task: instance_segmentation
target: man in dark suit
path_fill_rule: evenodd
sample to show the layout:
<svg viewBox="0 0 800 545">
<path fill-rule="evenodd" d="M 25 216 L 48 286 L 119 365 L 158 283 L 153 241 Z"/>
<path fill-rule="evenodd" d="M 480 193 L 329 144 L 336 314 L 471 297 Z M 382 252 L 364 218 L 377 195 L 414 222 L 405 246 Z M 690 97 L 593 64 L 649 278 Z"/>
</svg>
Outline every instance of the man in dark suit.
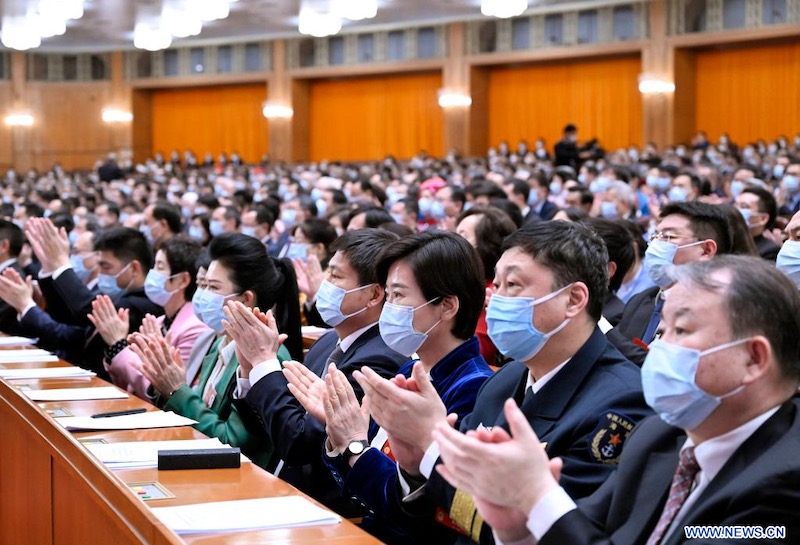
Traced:
<svg viewBox="0 0 800 545">
<path fill-rule="evenodd" d="M 523 213 L 524 218 L 523 223 L 526 224 L 542 220 L 551 220 L 558 211 L 558 206 L 549 200 L 549 185 L 546 174 L 539 170 L 535 170 L 528 179 L 529 191 L 527 202 L 528 207 Z"/>
<path fill-rule="evenodd" d="M 540 222 L 511 234 L 503 244 L 504 252 L 496 266 L 495 291 L 486 313 L 490 337 L 503 354 L 517 360 L 505 365 L 480 389 L 473 412 L 462 422 L 462 431 L 507 425 L 502 411 L 505 400 L 512 397 L 546 444 L 547 454 L 564 458 L 564 486 L 579 498 L 595 491 L 612 474 L 628 434 L 636 422 L 650 413 L 643 400 L 639 370 L 609 344 L 597 326 L 608 285 L 608 255 L 601 237 L 582 224 L 562 222 Z M 444 410 L 431 410 L 437 401 L 409 388 L 382 379 L 367 371 L 359 379 L 370 399 L 372 416 L 387 432 L 398 463 L 407 482 L 401 484 L 407 508 L 420 516 L 435 516 L 432 507 L 438 506 L 455 526 L 474 539 L 491 539 L 491 529 L 484 525 L 468 495 L 444 482 L 433 468 L 438 452 L 430 437 L 434 426 L 444 421 Z M 491 467 L 495 461 L 488 457 L 484 462 Z"/>
<path fill-rule="evenodd" d="M 0 219 L 0 274 L 7 268 L 11 268 L 21 275 L 24 274 L 17 260 L 24 243 L 24 237 L 21 229 L 15 224 L 8 220 Z M 19 334 L 19 329 L 16 317 L 17 312 L 12 306 L 5 301 L 0 301 L 0 331 L 7 334 Z"/>
<path fill-rule="evenodd" d="M 743 216 L 755 243 L 760 257 L 774 263 L 781 248 L 774 241 L 764 235 L 765 231 L 770 234 L 774 228 L 778 210 L 775 198 L 769 190 L 755 186 L 744 188 L 735 200 L 735 204 Z"/>
<path fill-rule="evenodd" d="M 326 280 L 317 295 L 317 306 L 322 316 L 334 329 L 313 343 L 303 363 L 319 377 L 325 377 L 329 363 L 334 362 L 353 384 L 359 398 L 364 394 L 352 377 L 353 371 L 367 365 L 383 376 L 392 377 L 407 359 L 389 348 L 381 338 L 378 323 L 384 300 L 384 288 L 377 281 L 374 265 L 381 250 L 398 237 L 391 232 L 375 229 L 365 229 L 345 233 L 330 248 L 336 252 L 329 264 Z M 248 355 L 240 361 L 239 387 L 236 397 L 244 398 L 271 438 L 283 463 L 282 469 L 276 470 L 282 478 L 341 513 L 352 514 L 353 507 L 348 498 L 344 498 L 322 459 L 323 447 L 326 435 L 325 424 L 310 415 L 288 389 L 287 382 L 272 354 Z M 341 298 L 331 297 L 330 293 L 339 293 Z M 248 361 L 256 364 L 248 367 Z"/>
<path fill-rule="evenodd" d="M 618 325 L 607 333 L 608 339 L 629 359 L 638 365 L 642 364 L 647 353 L 647 347 L 656 337 L 664 303 L 663 292 L 673 282 L 666 272 L 670 266 L 711 259 L 716 255 L 727 254 L 732 251 L 731 232 L 726 213 L 719 206 L 695 201 L 669 204 L 663 208 L 656 232 L 652 236 L 643 264 L 651 278 L 657 285 L 634 296 L 626 305 Z"/>
<path fill-rule="evenodd" d="M 83 351 L 71 350 L 71 354 L 82 353 L 81 360 L 71 362 L 93 371 L 103 378 L 109 379 L 102 362 L 105 352 L 121 351 L 127 345 L 124 339 L 104 339 L 95 329 L 87 316 L 92 313 L 92 303 L 98 293 L 87 288 L 73 269 L 69 257 L 69 244 L 65 233 L 58 232 L 47 219 L 29 221 L 28 232 L 32 247 L 43 265 L 40 281 L 49 285 L 44 292 L 48 294 L 47 307 L 56 306 L 66 325 L 84 328 Z M 150 301 L 144 293 L 145 278 L 152 264 L 153 256 L 143 234 L 127 227 L 107 231 L 95 237 L 93 249 L 97 252 L 98 284 L 99 293 L 110 296 L 116 308 L 129 310 L 129 333 L 138 331 L 146 314 L 160 316 L 164 310 Z M 29 313 L 26 308 L 21 314 L 21 325 L 29 335 L 39 336 L 37 331 L 46 336 L 46 329 L 52 327 L 51 320 L 46 320 L 37 312 Z"/>
<path fill-rule="evenodd" d="M 725 256 L 680 267 L 664 309 L 664 335 L 651 349 L 642 371 L 645 396 L 658 415 L 642 422 L 630 437 L 617 471 L 595 494 L 575 504 L 557 480 L 560 461 L 549 459 L 517 409 L 509 403 L 506 408 L 513 436 L 495 430 L 467 437 L 440 426 L 433 435 L 440 444 L 446 478 L 474 494 L 480 511 L 505 543 L 536 543 L 540 545 L 606 543 L 669 545 L 710 540 L 713 535 L 691 535 L 706 530 L 726 533 L 724 543 L 743 542 L 796 543 L 800 525 L 795 506 L 800 498 L 800 402 L 794 399 L 800 378 L 800 295 L 791 281 L 762 260 L 741 256 Z"/>
</svg>

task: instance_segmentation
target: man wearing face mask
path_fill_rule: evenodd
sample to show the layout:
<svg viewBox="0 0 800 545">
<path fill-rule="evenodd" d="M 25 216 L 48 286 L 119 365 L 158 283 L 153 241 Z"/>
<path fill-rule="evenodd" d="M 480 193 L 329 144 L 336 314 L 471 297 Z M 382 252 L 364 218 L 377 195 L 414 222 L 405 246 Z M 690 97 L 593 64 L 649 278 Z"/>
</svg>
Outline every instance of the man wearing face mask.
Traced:
<svg viewBox="0 0 800 545">
<path fill-rule="evenodd" d="M 800 403 L 794 398 L 800 377 L 800 296 L 793 285 L 762 259 L 740 256 L 724 256 L 713 260 L 697 262 L 678 268 L 664 308 L 664 336 L 652 346 L 641 373 L 646 401 L 659 415 L 641 422 L 630 439 L 616 473 L 598 492 L 576 505 L 550 471 L 559 464 L 548 457 L 514 406 L 505 407 L 513 435 L 485 433 L 480 437 L 464 437 L 443 427 L 434 435 L 440 442 L 448 478 L 467 487 L 477 499 L 488 522 L 502 528 L 497 535 L 504 543 L 551 545 L 568 543 L 573 545 L 623 543 L 627 544 L 672 545 L 713 541 L 690 535 L 692 527 L 769 532 L 764 534 L 713 536 L 727 543 L 742 542 L 795 543 L 800 524 L 796 511 L 800 473 Z M 494 464 L 461 463 L 453 456 L 457 450 L 460 460 L 492 460 Z"/>
<path fill-rule="evenodd" d="M 549 185 L 547 177 L 541 170 L 535 170 L 528 179 L 528 184 L 530 189 L 527 201 L 528 211 L 524 216 L 523 224 L 527 224 L 541 220 L 551 220 L 558 211 L 558 206 L 549 200 Z"/>
<path fill-rule="evenodd" d="M 797 212 L 791 219 L 785 229 L 785 234 L 787 238 L 783 243 L 776 259 L 776 267 L 790 278 L 800 290 L 800 212 Z"/>
<path fill-rule="evenodd" d="M 775 227 L 775 222 L 777 215 L 777 206 L 774 196 L 768 191 L 760 187 L 746 187 L 735 200 L 735 205 L 744 218 L 758 250 L 759 255 L 766 260 L 774 262 L 777 257 L 780 247 L 770 238 L 765 237 L 765 232 L 771 235 L 772 231 Z"/>
<path fill-rule="evenodd" d="M 398 236 L 387 231 L 375 229 L 362 229 L 346 233 L 336 240 L 330 249 L 335 252 L 329 263 L 326 277 L 316 296 L 316 307 L 322 318 L 333 330 L 325 334 L 313 344 L 305 358 L 304 365 L 320 377 L 324 377 L 331 361 L 350 379 L 360 399 L 362 390 L 351 377 L 353 371 L 367 365 L 383 376 L 392 377 L 407 358 L 389 348 L 380 335 L 378 323 L 385 297 L 383 287 L 378 283 L 374 267 L 378 254 Z M 280 477 L 340 512 L 352 513 L 354 509 L 348 498 L 344 498 L 321 458 L 322 450 L 326 435 L 325 424 L 309 415 L 287 387 L 287 380 L 273 361 L 256 362 L 248 375 L 240 376 L 237 397 L 245 399 L 255 413 L 275 445 L 277 454 L 284 463 Z"/>
<path fill-rule="evenodd" d="M 139 229 L 145 236 L 148 242 L 154 250 L 158 249 L 162 243 L 181 232 L 182 228 L 181 216 L 179 211 L 176 207 L 165 201 L 163 201 L 147 206 L 144 211 L 144 215 L 142 223 Z"/>
<path fill-rule="evenodd" d="M 650 278 L 657 285 L 634 296 L 626 305 L 620 323 L 607 333 L 609 340 L 634 363 L 641 365 L 647 352 L 647 345 L 655 339 L 661 318 L 664 301 L 664 291 L 673 283 L 669 273 L 671 266 L 697 261 L 712 259 L 715 255 L 731 253 L 732 249 L 731 230 L 725 212 L 718 206 L 700 202 L 670 203 L 663 208 L 657 229 L 651 237 L 643 264 Z"/>
<path fill-rule="evenodd" d="M 800 163 L 796 158 L 786 167 L 785 172 L 781 181 L 781 186 L 783 198 L 783 203 L 778 212 L 782 215 L 790 215 L 800 211 Z"/>
<path fill-rule="evenodd" d="M 505 240 L 502 255 L 496 267 L 495 288 L 487 310 L 488 334 L 500 352 L 513 359 L 492 376 L 478 393 L 473 412 L 462 421 L 461 431 L 507 426 L 503 411 L 503 402 L 512 397 L 539 435 L 549 455 L 562 457 L 565 462 L 560 483 L 578 498 L 592 493 L 612 474 L 630 429 L 649 412 L 642 396 L 639 371 L 610 344 L 597 326 L 608 285 L 608 256 L 602 239 L 585 225 L 558 221 L 538 223 L 516 231 Z M 358 378 L 370 400 L 371 415 L 386 430 L 404 479 L 403 490 L 406 511 L 433 517 L 431 502 L 441 507 L 456 526 L 475 541 L 491 541 L 491 530 L 478 516 L 468 494 L 449 485 L 434 469 L 439 452 L 430 435 L 437 423 L 446 424 L 444 407 L 432 412 L 433 397 L 382 379 L 367 370 Z M 492 466 L 490 457 L 483 462 Z"/>
</svg>

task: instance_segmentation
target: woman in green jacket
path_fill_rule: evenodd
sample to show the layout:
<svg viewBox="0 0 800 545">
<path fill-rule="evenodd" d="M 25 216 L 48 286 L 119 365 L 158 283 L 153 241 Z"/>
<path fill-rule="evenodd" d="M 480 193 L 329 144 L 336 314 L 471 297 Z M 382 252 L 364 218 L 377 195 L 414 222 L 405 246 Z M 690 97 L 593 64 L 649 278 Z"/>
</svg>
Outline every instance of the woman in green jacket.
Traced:
<svg viewBox="0 0 800 545">
<path fill-rule="evenodd" d="M 264 315 L 259 309 L 281 311 L 292 305 L 299 307 L 296 278 L 290 265 L 268 257 L 264 245 L 257 239 L 236 233 L 227 233 L 214 238 L 209 245 L 210 264 L 206 272 L 203 286 L 199 286 L 193 298 L 194 311 L 203 322 L 217 333 L 208 350 L 194 350 L 186 367 L 177 351 L 165 339 L 134 337 L 132 347 L 141 357 L 141 371 L 166 402 L 162 408 L 199 421 L 194 427 L 210 437 L 217 437 L 224 443 L 241 448 L 243 453 L 265 469 L 272 469 L 276 460 L 272 460 L 273 447 L 259 422 L 252 419 L 250 411 L 239 411 L 233 395 L 237 386 L 238 352 L 234 341 L 224 333 L 222 321 L 225 317 L 223 307 L 227 300 L 239 301 L 263 319 L 273 320 L 271 311 Z M 194 384 L 186 383 L 186 368 L 196 368 L 200 363 Z M 282 345 L 278 351 L 279 362 L 291 359 L 288 350 Z M 296 326 L 299 331 L 299 313 Z M 198 349 L 204 342 L 199 339 Z"/>
</svg>

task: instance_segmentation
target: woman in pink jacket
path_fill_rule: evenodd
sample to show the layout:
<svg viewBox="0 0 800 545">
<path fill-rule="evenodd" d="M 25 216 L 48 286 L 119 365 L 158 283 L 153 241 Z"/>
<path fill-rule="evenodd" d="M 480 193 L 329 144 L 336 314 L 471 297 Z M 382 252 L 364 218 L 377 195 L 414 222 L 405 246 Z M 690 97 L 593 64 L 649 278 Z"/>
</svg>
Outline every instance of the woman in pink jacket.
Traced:
<svg viewBox="0 0 800 545">
<path fill-rule="evenodd" d="M 192 299 L 197 286 L 196 279 L 201 248 L 197 242 L 187 238 L 173 237 L 162 244 L 156 254 L 154 267 L 149 271 L 145 283 L 145 293 L 150 300 L 164 308 L 164 315 L 157 318 L 150 315 L 146 316 L 139 333 L 149 337 L 166 336 L 169 343 L 179 349 L 183 361 L 189 361 L 190 352 L 200 336 L 212 333 L 210 329 L 198 319 L 193 310 Z M 93 303 L 93 312 L 90 318 L 108 345 L 105 356 L 104 364 L 114 383 L 143 399 L 152 401 L 154 393 L 148 394 L 149 381 L 138 371 L 140 360 L 127 345 L 127 309 L 116 310 L 108 297 L 100 296 Z M 187 380 L 193 379 L 187 375 Z"/>
</svg>

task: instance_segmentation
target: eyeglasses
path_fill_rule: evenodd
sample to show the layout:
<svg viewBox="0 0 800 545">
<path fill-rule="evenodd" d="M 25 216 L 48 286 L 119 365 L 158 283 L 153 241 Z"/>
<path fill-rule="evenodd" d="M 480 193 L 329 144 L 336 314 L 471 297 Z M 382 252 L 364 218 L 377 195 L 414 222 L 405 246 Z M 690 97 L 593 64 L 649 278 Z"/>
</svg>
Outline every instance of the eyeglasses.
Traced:
<svg viewBox="0 0 800 545">
<path fill-rule="evenodd" d="M 677 244 L 677 241 L 681 239 L 692 240 L 692 239 L 697 240 L 693 235 L 675 233 L 667 232 L 655 231 L 650 238 L 651 241 L 660 240 L 670 243 Z"/>
</svg>

